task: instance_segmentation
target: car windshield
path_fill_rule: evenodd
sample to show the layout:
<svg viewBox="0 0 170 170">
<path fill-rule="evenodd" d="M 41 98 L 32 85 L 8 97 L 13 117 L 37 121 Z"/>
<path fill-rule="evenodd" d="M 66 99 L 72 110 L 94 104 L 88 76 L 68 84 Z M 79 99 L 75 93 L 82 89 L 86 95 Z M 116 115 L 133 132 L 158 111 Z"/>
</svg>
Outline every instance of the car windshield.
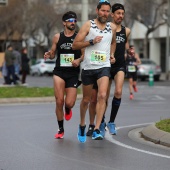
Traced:
<svg viewBox="0 0 170 170">
<path fill-rule="evenodd" d="M 141 60 L 142 64 L 154 64 L 156 63 L 150 60 L 142 60 L 142 62 Z"/>
</svg>

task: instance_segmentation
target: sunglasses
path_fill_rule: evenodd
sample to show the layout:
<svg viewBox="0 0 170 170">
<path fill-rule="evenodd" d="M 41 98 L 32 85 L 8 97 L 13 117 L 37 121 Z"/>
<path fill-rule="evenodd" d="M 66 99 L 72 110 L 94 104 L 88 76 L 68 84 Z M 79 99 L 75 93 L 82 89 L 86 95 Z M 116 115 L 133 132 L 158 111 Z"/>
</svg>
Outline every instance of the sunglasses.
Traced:
<svg viewBox="0 0 170 170">
<path fill-rule="evenodd" d="M 76 19 L 72 18 L 71 18 L 64 21 L 69 22 L 74 23 L 72 22 L 76 23 L 78 21 Z"/>
<path fill-rule="evenodd" d="M 106 2 L 106 3 L 110 4 L 109 0 L 99 0 L 99 4 L 102 3 Z"/>
</svg>

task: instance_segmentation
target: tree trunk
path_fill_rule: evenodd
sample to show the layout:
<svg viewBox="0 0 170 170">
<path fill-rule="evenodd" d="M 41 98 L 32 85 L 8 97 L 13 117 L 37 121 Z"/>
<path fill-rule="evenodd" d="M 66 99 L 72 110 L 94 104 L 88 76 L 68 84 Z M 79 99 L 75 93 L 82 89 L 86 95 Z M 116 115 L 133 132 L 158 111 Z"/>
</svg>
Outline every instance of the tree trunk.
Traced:
<svg viewBox="0 0 170 170">
<path fill-rule="evenodd" d="M 144 45 L 143 50 L 144 58 L 149 58 L 149 57 L 148 53 L 149 55 L 148 50 L 148 33 L 145 34 Z"/>
</svg>

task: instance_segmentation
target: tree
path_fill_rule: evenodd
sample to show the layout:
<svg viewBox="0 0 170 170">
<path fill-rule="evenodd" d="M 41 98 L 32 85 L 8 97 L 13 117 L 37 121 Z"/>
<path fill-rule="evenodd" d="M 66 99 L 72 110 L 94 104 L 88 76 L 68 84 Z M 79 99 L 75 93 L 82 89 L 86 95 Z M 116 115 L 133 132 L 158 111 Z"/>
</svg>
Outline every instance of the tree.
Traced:
<svg viewBox="0 0 170 170">
<path fill-rule="evenodd" d="M 18 34 L 17 35 L 17 39 L 15 40 L 21 40 L 25 29 L 25 25 L 23 23 L 23 16 L 25 12 L 27 4 L 26 0 L 10 0 L 8 4 L 8 6 L 1 7 L 0 10 L 0 35 L 4 37 L 5 37 L 4 43 L 5 42 L 9 41 L 10 42 L 14 39 L 14 35 Z M 17 3 L 17 7 L 16 5 Z"/>
<path fill-rule="evenodd" d="M 163 14 L 165 5 L 167 2 L 167 0 L 145 0 L 141 1 L 137 0 L 129 0 L 125 2 L 125 4 L 127 11 L 126 10 L 127 15 L 131 18 L 132 21 L 135 20 L 139 22 L 144 25 L 147 29 L 145 36 L 144 43 L 144 57 L 147 57 L 148 55 L 148 37 L 150 33 L 154 31 L 162 25 L 163 25 L 166 23 L 165 19 L 162 18 Z"/>
</svg>

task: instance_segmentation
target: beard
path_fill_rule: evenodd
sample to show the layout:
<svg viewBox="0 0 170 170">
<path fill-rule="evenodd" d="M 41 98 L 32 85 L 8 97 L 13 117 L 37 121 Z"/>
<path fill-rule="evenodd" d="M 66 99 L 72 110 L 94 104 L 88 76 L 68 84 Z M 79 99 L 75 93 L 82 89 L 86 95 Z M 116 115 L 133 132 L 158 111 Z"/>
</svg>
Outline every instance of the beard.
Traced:
<svg viewBox="0 0 170 170">
<path fill-rule="evenodd" d="M 75 30 L 75 25 L 69 25 L 71 26 L 67 26 L 67 29 L 73 31 L 71 30 Z"/>
<path fill-rule="evenodd" d="M 102 17 L 97 16 L 98 21 L 102 23 L 106 23 L 107 21 L 107 19 Z"/>
<path fill-rule="evenodd" d="M 117 19 L 119 20 L 115 20 L 115 22 L 118 26 L 119 25 L 122 23 L 123 19 Z"/>
</svg>

